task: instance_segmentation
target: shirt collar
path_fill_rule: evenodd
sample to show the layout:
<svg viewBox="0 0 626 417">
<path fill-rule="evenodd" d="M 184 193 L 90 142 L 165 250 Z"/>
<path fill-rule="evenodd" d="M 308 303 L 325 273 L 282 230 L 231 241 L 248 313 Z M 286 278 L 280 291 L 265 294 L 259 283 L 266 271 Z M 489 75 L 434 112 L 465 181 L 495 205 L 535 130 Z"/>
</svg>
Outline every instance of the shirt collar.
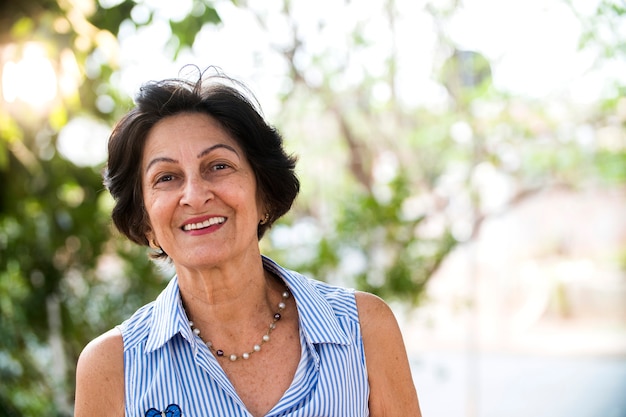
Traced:
<svg viewBox="0 0 626 417">
<path fill-rule="evenodd" d="M 177 276 L 174 276 L 161 294 L 157 298 L 154 303 L 149 335 L 146 344 L 146 351 L 151 352 L 161 347 L 176 335 L 180 333 L 182 337 L 193 344 L 194 338 L 186 313 L 183 307 L 179 289 Z"/>
<path fill-rule="evenodd" d="M 296 300 L 298 312 L 300 319 L 301 328 L 309 342 L 316 344 L 325 343 L 347 345 L 351 344 L 350 338 L 343 329 L 331 305 L 325 297 L 315 288 L 315 281 L 307 278 L 300 274 L 285 269 L 267 257 L 263 257 L 263 261 L 265 269 L 275 274 L 285 282 Z"/>
<path fill-rule="evenodd" d="M 314 287 L 313 281 L 297 273 L 285 269 L 267 257 L 263 257 L 263 262 L 265 269 L 275 274 L 285 282 L 296 301 L 302 331 L 305 337 L 310 343 L 317 344 L 323 343 L 348 345 L 352 342 L 341 326 L 330 304 Z M 154 303 L 150 330 L 146 344 L 146 351 L 151 352 L 161 347 L 178 333 L 195 347 L 196 340 L 190 327 L 188 318 L 182 304 L 177 276 L 174 276 L 164 290 L 157 298 Z"/>
</svg>

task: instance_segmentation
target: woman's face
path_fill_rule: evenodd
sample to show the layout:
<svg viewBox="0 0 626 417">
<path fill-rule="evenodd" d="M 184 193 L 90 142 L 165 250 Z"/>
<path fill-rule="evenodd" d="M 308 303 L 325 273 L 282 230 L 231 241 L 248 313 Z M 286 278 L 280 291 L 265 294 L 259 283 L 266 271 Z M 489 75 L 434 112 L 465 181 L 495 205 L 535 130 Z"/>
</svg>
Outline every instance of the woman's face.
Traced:
<svg viewBox="0 0 626 417">
<path fill-rule="evenodd" d="M 169 256 L 177 267 L 200 268 L 216 266 L 243 256 L 258 254 L 257 225 L 264 215 L 261 202 L 257 195 L 255 175 L 242 150 L 237 143 L 219 124 L 216 120 L 205 114 L 193 113 L 183 113 L 162 119 L 152 128 L 147 136 L 141 163 L 143 199 L 150 223 L 149 241 L 155 240 Z"/>
</svg>

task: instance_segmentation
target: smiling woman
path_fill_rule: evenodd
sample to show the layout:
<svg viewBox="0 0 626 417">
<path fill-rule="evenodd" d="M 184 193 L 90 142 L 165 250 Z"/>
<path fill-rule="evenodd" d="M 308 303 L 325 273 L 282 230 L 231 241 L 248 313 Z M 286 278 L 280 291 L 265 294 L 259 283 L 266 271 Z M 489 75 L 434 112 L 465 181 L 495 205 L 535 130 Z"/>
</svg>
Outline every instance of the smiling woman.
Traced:
<svg viewBox="0 0 626 417">
<path fill-rule="evenodd" d="M 289 210 L 300 189 L 293 156 L 286 154 L 280 134 L 264 120 L 243 87 L 224 77 L 216 76 L 196 81 L 167 80 L 145 84 L 137 98 L 137 106 L 118 123 L 109 140 L 109 157 L 104 181 L 116 201 L 112 216 L 118 229 L 134 242 L 156 249 L 156 257 L 169 259 L 177 272 L 160 296 L 117 327 L 91 342 L 81 354 L 77 368 L 76 417 L 91 416 L 110 409 L 109 415 L 149 416 L 171 414 L 213 416 L 377 416 L 390 415 L 420 417 L 420 409 L 399 327 L 389 307 L 376 296 L 319 282 L 282 267 L 260 253 L 259 241 L 269 227 Z"/>
</svg>

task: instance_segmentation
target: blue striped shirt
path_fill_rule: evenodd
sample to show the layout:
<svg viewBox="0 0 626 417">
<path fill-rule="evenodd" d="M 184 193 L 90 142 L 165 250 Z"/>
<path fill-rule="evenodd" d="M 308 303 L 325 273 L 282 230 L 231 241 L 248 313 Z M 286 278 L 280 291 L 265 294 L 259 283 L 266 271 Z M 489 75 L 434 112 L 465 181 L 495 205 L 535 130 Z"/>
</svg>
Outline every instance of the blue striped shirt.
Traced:
<svg viewBox="0 0 626 417">
<path fill-rule="evenodd" d="M 236 417 L 251 416 L 214 356 L 202 341 L 193 334 L 181 302 L 177 278 L 175 276 L 155 301 L 139 309 L 134 315 L 119 326 L 124 340 L 125 407 L 126 416 L 139 417 L 165 416 L 172 417 L 182 416 L 195 417 L 205 416 Z M 355 299 L 353 291 L 312 280 L 281 267 L 264 256 L 264 268 L 282 279 L 289 288 L 297 303 L 301 343 L 301 358 L 291 385 L 267 416 L 314 417 L 368 416 L 369 387 L 364 353 Z"/>
</svg>

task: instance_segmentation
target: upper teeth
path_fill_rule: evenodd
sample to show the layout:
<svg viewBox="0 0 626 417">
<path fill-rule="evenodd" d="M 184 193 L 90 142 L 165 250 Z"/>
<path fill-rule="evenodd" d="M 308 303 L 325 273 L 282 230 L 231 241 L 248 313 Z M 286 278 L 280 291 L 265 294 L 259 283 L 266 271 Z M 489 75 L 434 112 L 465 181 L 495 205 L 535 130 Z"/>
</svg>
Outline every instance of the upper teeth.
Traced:
<svg viewBox="0 0 626 417">
<path fill-rule="evenodd" d="M 192 223 L 184 225 L 183 228 L 186 231 L 190 230 L 194 230 L 208 227 L 217 224 L 223 223 L 226 219 L 223 217 L 216 217 L 209 219 L 199 223 Z"/>
</svg>

